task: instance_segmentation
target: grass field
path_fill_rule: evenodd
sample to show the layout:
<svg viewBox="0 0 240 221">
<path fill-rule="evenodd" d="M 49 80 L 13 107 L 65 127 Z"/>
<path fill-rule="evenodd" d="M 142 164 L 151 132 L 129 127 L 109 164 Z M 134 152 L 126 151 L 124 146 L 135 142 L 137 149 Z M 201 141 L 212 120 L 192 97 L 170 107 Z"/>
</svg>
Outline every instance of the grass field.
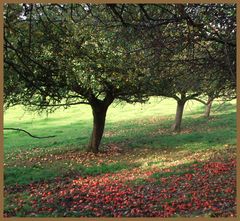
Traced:
<svg viewBox="0 0 240 221">
<path fill-rule="evenodd" d="M 85 105 L 75 106 L 68 109 L 60 109 L 49 115 L 39 115 L 25 111 L 20 107 L 13 108 L 4 113 L 4 127 L 13 127 L 25 129 L 35 135 L 40 136 L 56 135 L 56 137 L 47 139 L 33 139 L 22 132 L 14 131 L 4 131 L 4 167 L 5 201 L 4 208 L 5 216 L 145 216 L 231 216 L 236 214 L 235 207 L 235 171 L 233 162 L 236 157 L 236 101 L 229 102 L 222 105 L 216 101 L 212 109 L 212 115 L 209 120 L 203 117 L 204 107 L 201 103 L 189 101 L 185 108 L 181 134 L 172 133 L 170 127 L 173 122 L 176 106 L 176 101 L 169 99 L 162 100 L 155 98 L 151 98 L 149 103 L 132 105 L 128 104 L 113 104 L 108 111 L 104 135 L 101 147 L 102 152 L 97 155 L 84 152 L 90 136 L 92 127 L 92 118 L 91 109 Z M 85 192 L 75 183 L 84 182 L 88 183 L 89 195 L 97 187 L 92 184 L 96 180 L 104 180 L 105 178 L 112 180 L 117 180 L 135 196 L 136 190 L 141 187 L 141 191 L 146 191 L 152 184 L 154 190 L 164 189 L 168 185 L 170 193 L 174 187 L 178 189 L 177 193 L 173 192 L 171 196 L 166 197 L 163 205 L 156 199 L 148 198 L 147 202 L 152 202 L 148 209 L 137 209 L 136 202 L 129 199 L 131 206 L 117 210 L 115 205 L 120 205 L 126 194 L 113 205 L 109 202 L 100 200 L 99 204 L 115 206 L 113 211 L 108 208 L 102 211 L 99 207 L 93 208 L 91 203 L 96 201 L 96 194 L 92 197 L 86 199 L 81 195 L 70 200 L 66 197 L 69 193 L 62 194 L 62 190 L 70 190 L 77 196 L 74 191 Z M 197 191 L 198 196 L 204 200 L 202 187 L 196 186 L 197 177 L 213 185 L 212 189 L 229 187 L 232 191 L 219 191 L 209 195 L 203 203 L 199 203 L 199 208 L 194 211 L 190 209 L 190 203 L 198 203 L 191 197 L 186 196 Z M 192 192 L 186 192 L 185 187 L 171 182 L 177 178 L 182 182 L 189 182 Z M 217 204 L 212 198 L 213 196 L 220 203 L 227 199 L 231 199 L 228 205 Z M 207 171 L 211 171 L 212 164 L 216 165 L 211 173 L 206 177 Z M 180 195 L 185 196 L 182 202 L 176 201 Z M 109 181 L 103 186 L 106 188 L 115 181 Z M 109 196 L 116 198 L 112 191 Z M 172 209 L 168 209 L 170 201 Z M 84 198 L 84 202 L 77 204 Z M 164 181 L 168 183 L 163 187 Z M 229 177 L 227 182 L 224 177 Z M 59 199 L 65 198 L 64 202 Z M 210 206 L 205 205 L 207 201 Z M 219 182 L 219 186 L 214 185 Z M 179 205 L 184 205 L 182 209 Z"/>
</svg>

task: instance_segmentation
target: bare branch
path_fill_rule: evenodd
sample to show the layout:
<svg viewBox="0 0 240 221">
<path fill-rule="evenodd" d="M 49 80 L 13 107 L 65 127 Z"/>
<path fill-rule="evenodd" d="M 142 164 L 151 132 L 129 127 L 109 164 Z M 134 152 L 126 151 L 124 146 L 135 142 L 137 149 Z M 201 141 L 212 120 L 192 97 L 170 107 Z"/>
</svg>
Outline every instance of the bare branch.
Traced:
<svg viewBox="0 0 240 221">
<path fill-rule="evenodd" d="M 4 128 L 4 130 L 10 130 L 21 131 L 29 135 L 30 137 L 40 139 L 50 138 L 57 137 L 55 135 L 49 136 L 43 136 L 41 137 L 33 135 L 27 131 L 23 129 L 17 128 Z"/>
</svg>

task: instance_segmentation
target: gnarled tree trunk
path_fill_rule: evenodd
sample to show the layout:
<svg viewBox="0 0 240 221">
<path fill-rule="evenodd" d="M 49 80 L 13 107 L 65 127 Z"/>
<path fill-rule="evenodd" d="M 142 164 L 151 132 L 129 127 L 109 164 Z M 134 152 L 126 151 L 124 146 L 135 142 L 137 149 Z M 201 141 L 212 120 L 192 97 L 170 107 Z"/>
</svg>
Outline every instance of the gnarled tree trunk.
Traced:
<svg viewBox="0 0 240 221">
<path fill-rule="evenodd" d="M 108 107 L 108 106 L 103 104 L 100 104 L 96 105 L 91 105 L 92 109 L 93 117 L 93 128 L 91 138 L 88 147 L 88 151 L 95 153 L 97 153 L 99 150 L 99 146 L 103 135 L 105 124 L 106 115 Z"/>
<path fill-rule="evenodd" d="M 208 101 L 206 105 L 205 110 L 204 117 L 209 118 L 210 116 L 211 109 L 213 101 L 213 99 L 212 98 L 208 98 Z"/>
<path fill-rule="evenodd" d="M 181 125 L 184 108 L 184 106 L 186 101 L 184 100 L 178 100 L 177 103 L 177 108 L 175 118 L 175 122 L 172 126 L 172 128 L 171 128 L 173 132 L 180 132 L 181 130 Z"/>
</svg>

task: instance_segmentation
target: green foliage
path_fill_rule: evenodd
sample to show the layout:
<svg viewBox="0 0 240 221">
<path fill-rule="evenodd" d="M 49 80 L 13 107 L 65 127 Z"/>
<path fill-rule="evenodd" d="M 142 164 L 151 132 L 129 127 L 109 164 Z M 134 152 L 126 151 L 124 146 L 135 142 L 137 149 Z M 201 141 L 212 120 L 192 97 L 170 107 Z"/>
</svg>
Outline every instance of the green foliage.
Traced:
<svg viewBox="0 0 240 221">
<path fill-rule="evenodd" d="M 6 106 L 20 103 L 40 109 L 51 108 L 56 108 L 60 103 L 66 107 L 72 104 L 81 102 L 93 104 L 94 98 L 102 100 L 107 97 L 134 102 L 144 102 L 149 94 L 163 95 L 173 97 L 180 93 L 214 94 L 218 96 L 226 96 L 235 89 L 235 50 L 236 28 L 236 6 L 231 4 L 191 5 L 177 5 L 173 4 L 159 5 L 150 4 L 140 5 L 105 5 L 83 4 L 64 4 L 60 5 L 46 4 L 5 4 L 4 8 L 5 30 L 4 34 L 6 51 L 4 55 L 5 85 L 4 93 Z"/>
<path fill-rule="evenodd" d="M 110 26 L 95 25 L 95 19 L 89 15 L 77 23 L 72 20 L 69 12 L 63 13 L 59 18 L 60 9 L 56 6 L 35 4 L 30 11 L 25 13 L 25 16 L 19 17 L 16 15 L 12 16 L 17 7 L 20 13 L 24 13 L 25 8 L 18 5 L 5 5 L 5 45 L 6 49 L 5 58 L 5 102 L 6 106 L 17 104 L 23 104 L 28 108 L 32 107 L 39 110 L 49 108 L 55 110 L 58 104 L 63 105 L 67 107 L 72 104 L 81 102 L 86 103 L 93 104 L 96 99 L 103 100 L 107 97 L 114 99 L 121 99 L 129 101 L 141 101 L 144 97 L 144 93 L 140 86 L 144 83 L 139 80 L 143 78 L 144 73 L 137 62 L 142 59 L 143 53 L 141 52 L 136 55 L 129 56 L 129 51 L 134 50 L 138 47 L 139 39 L 133 38 L 130 44 L 121 37 L 123 29 Z M 17 87 L 13 90 L 11 89 L 16 82 Z M 87 12 L 83 10 L 82 13 L 83 17 Z"/>
</svg>

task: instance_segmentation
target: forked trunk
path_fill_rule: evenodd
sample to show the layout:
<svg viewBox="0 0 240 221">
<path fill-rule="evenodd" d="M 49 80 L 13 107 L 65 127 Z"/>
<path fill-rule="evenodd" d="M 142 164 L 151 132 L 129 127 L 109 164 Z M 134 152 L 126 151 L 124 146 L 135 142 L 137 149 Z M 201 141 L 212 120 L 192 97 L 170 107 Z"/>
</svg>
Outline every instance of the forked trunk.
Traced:
<svg viewBox="0 0 240 221">
<path fill-rule="evenodd" d="M 181 130 L 181 125 L 183 113 L 184 109 L 185 101 L 180 100 L 178 101 L 177 102 L 177 107 L 175 119 L 175 123 L 172 126 L 172 131 L 175 132 L 180 132 Z"/>
<path fill-rule="evenodd" d="M 204 117 L 209 118 L 210 116 L 211 109 L 213 101 L 213 99 L 209 98 L 206 106 L 205 109 Z"/>
<path fill-rule="evenodd" d="M 88 151 L 95 153 L 99 152 L 99 146 L 103 135 L 105 124 L 106 115 L 108 107 L 109 106 L 99 105 L 97 106 L 92 106 L 93 120 L 93 128 L 91 138 L 88 147 Z"/>
</svg>

